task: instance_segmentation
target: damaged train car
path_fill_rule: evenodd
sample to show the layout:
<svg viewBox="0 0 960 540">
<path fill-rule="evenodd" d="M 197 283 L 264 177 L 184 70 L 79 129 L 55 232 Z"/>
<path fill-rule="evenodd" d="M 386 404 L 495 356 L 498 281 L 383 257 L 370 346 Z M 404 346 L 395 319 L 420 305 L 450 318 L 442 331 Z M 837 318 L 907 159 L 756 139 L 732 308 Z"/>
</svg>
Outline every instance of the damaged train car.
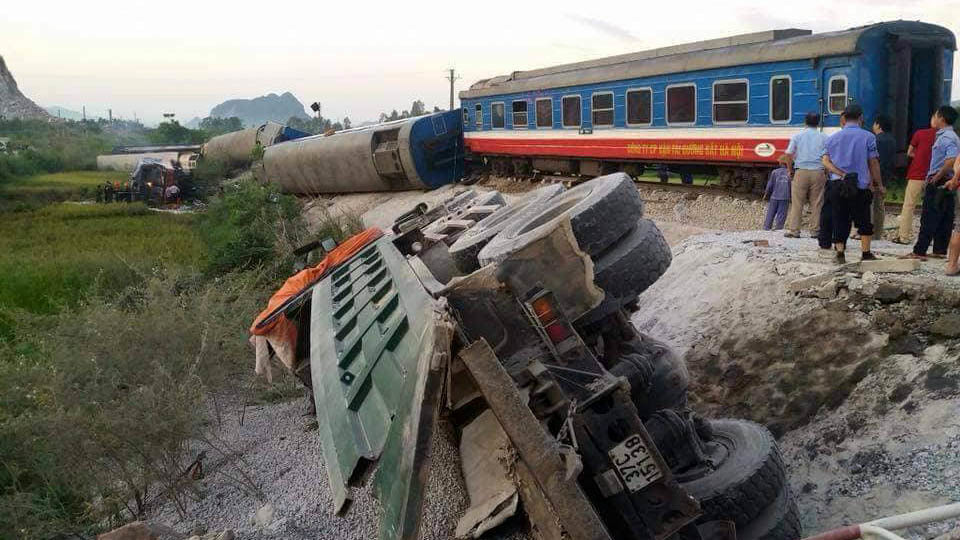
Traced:
<svg viewBox="0 0 960 540">
<path fill-rule="evenodd" d="M 463 176 L 463 141 L 459 109 L 347 130 L 328 135 L 317 135 L 266 147 L 261 174 L 268 181 L 277 183 L 285 192 L 299 194 L 317 194 L 431 189 L 454 182 Z"/>
<path fill-rule="evenodd" d="M 228 133 L 211 138 L 203 147 L 201 153 L 203 158 L 223 162 L 232 167 L 248 165 L 254 160 L 254 153 L 257 148 L 265 148 L 278 143 L 308 136 L 309 134 L 275 122 L 267 122 L 258 126 Z"/>
</svg>

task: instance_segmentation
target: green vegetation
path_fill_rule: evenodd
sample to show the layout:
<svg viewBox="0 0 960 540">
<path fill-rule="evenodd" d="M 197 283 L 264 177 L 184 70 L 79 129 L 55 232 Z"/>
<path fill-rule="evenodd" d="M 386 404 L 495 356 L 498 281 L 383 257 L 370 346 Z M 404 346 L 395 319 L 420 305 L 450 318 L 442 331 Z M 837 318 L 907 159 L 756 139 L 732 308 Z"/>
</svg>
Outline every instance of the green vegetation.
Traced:
<svg viewBox="0 0 960 540">
<path fill-rule="evenodd" d="M 203 249 L 191 224 L 193 216 L 151 212 L 142 203 L 131 204 L 87 205 L 62 203 L 34 211 L 6 215 L 0 223 L 0 306 L 18 308 L 37 313 L 51 313 L 63 306 L 74 306 L 96 283 L 106 290 L 120 290 L 139 281 L 140 276 L 159 266 L 170 266 L 199 268 L 203 261 Z"/>
<path fill-rule="evenodd" d="M 105 182 L 125 181 L 129 175 L 123 172 L 105 171 L 74 171 L 39 174 L 34 176 L 16 177 L 0 183 L 0 211 L 21 211 L 35 209 L 54 202 L 87 200 L 94 199 L 97 187 Z"/>
<path fill-rule="evenodd" d="M 94 204 L 58 203 L 14 213 L 0 211 L 0 538 L 37 539 L 89 535 L 141 516 L 146 504 L 160 496 L 180 505 L 201 495 L 194 484 L 183 482 L 180 468 L 187 457 L 202 449 L 220 458 L 233 451 L 206 437 L 210 421 L 220 421 L 223 395 L 253 403 L 288 394 L 253 380 L 246 328 L 289 269 L 290 247 L 304 234 L 296 201 L 250 179 L 223 185 L 223 195 L 212 200 L 207 214 L 176 214 L 153 211 L 140 204 Z M 2 187 L 7 193 L 85 189 L 103 180 L 99 173 L 63 173 L 6 181 Z"/>
<path fill-rule="evenodd" d="M 252 179 L 225 184 L 223 194 L 212 202 L 206 212 L 200 217 L 199 230 L 208 251 L 208 270 L 215 274 L 264 266 L 276 273 L 292 264 L 291 253 L 303 236 L 303 225 L 296 200 L 290 196 L 282 196 L 275 184 L 261 184 Z"/>
</svg>

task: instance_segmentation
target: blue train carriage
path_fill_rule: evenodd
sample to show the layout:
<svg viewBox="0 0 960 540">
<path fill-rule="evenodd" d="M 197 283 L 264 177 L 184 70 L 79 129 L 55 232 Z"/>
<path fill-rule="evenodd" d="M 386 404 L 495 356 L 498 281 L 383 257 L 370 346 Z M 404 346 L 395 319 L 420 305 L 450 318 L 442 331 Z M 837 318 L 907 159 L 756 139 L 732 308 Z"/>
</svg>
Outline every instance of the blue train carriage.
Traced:
<svg viewBox="0 0 960 540">
<path fill-rule="evenodd" d="M 762 188 L 764 175 L 787 148 L 790 136 L 802 128 L 805 114 L 813 110 L 822 114 L 822 129 L 829 133 L 839 129 L 841 112 L 850 101 L 862 104 L 868 122 L 880 111 L 894 118 L 894 134 L 903 153 L 913 132 L 928 125 L 930 114 L 937 106 L 950 102 L 952 70 L 956 45 L 954 33 L 938 25 L 909 21 L 894 21 L 814 35 L 810 30 L 791 29 L 760 32 L 527 71 L 481 80 L 460 93 L 465 141 L 471 154 L 479 157 L 499 175 L 525 175 L 533 171 L 594 176 L 620 170 L 639 176 L 650 165 L 665 165 L 682 174 L 697 172 L 719 175 L 721 184 L 748 190 Z"/>
<path fill-rule="evenodd" d="M 277 182 L 285 192 L 300 194 L 317 194 L 432 189 L 462 179 L 464 170 L 464 151 L 460 110 L 448 111 L 345 130 L 329 135 L 315 135 L 270 146 L 265 149 L 261 174 L 267 181 Z"/>
</svg>

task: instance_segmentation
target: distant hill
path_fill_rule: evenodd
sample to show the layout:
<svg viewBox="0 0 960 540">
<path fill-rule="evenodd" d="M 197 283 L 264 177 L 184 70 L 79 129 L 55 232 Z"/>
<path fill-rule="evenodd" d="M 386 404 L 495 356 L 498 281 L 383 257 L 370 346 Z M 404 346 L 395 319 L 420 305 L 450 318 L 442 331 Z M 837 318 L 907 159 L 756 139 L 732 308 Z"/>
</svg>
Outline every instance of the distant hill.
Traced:
<svg viewBox="0 0 960 540">
<path fill-rule="evenodd" d="M 199 129 L 202 119 L 199 117 L 195 117 L 183 124 L 186 127 L 190 129 Z"/>
<path fill-rule="evenodd" d="M 52 116 L 68 120 L 83 120 L 83 112 L 72 110 L 67 108 L 55 105 L 42 107 Z"/>
<path fill-rule="evenodd" d="M 51 117 L 46 111 L 24 95 L 18 88 L 17 83 L 12 74 L 8 69 L 2 56 L 0 56 L 0 117 L 9 118 L 30 118 L 47 119 Z"/>
<path fill-rule="evenodd" d="M 306 119 L 310 118 L 306 113 L 303 105 L 290 91 L 279 95 L 272 93 L 252 99 L 234 99 L 226 101 L 214 107 L 210 112 L 210 116 L 214 117 L 227 118 L 234 116 L 239 117 L 245 126 L 253 126 L 267 121 L 286 122 L 289 118 L 294 116 Z"/>
</svg>

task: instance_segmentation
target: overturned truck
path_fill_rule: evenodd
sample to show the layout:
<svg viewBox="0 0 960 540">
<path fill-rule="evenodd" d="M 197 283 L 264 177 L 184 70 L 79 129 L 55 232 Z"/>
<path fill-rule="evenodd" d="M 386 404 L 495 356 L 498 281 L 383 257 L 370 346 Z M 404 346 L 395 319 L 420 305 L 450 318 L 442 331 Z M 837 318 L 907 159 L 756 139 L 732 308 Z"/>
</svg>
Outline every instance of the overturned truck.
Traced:
<svg viewBox="0 0 960 540">
<path fill-rule="evenodd" d="M 457 537 L 478 537 L 522 508 L 535 535 L 548 539 L 727 538 L 785 540 L 801 537 L 798 511 L 787 485 L 783 463 L 773 438 L 764 427 L 742 420 L 701 418 L 687 406 L 688 372 L 680 359 L 664 344 L 632 327 L 626 313 L 638 295 L 666 272 L 672 253 L 657 227 L 643 216 L 643 204 L 630 178 L 621 173 L 594 179 L 565 191 L 560 185 L 544 186 L 519 203 L 507 205 L 497 193 L 464 193 L 431 210 L 420 206 L 400 218 L 391 231 L 363 247 L 276 311 L 300 329 L 295 354 L 313 392 L 328 477 L 338 513 L 349 511 L 352 489 L 369 479 L 382 506 L 380 538 L 417 538 L 429 469 L 430 440 L 439 417 L 446 415 L 457 428 L 470 506 L 457 525 Z"/>
</svg>

